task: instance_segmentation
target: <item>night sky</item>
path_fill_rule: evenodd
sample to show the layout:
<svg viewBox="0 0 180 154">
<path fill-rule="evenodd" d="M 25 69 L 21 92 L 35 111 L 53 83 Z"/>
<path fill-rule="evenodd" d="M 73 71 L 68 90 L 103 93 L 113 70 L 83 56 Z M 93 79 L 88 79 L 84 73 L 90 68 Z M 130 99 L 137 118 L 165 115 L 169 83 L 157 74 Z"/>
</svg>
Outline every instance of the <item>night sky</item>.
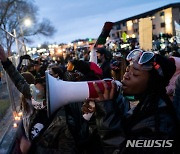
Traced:
<svg viewBox="0 0 180 154">
<path fill-rule="evenodd" d="M 39 6 L 39 19 L 48 18 L 53 24 L 57 31 L 54 36 L 50 38 L 38 37 L 34 44 L 34 45 L 41 44 L 46 41 L 50 43 L 67 43 L 80 38 L 82 39 L 87 38 L 97 38 L 100 33 L 103 26 L 106 21 L 116 22 L 125 18 L 129 17 L 160 7 L 171 3 L 180 2 L 180 0 L 35 0 L 35 5 Z"/>
</svg>

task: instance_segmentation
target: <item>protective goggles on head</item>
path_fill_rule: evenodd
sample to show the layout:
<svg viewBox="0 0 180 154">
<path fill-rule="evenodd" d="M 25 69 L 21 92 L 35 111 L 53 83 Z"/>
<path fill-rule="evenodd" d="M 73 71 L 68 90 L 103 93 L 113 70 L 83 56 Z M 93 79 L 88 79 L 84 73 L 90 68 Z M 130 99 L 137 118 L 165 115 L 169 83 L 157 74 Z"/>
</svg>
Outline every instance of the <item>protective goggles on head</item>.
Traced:
<svg viewBox="0 0 180 154">
<path fill-rule="evenodd" d="M 133 50 L 127 55 L 126 60 L 129 61 L 137 61 L 139 65 L 140 64 L 144 64 L 148 62 L 153 58 L 155 54 L 152 52 L 143 52 L 143 51 L 139 49 L 134 49 L 136 50 Z"/>
<path fill-rule="evenodd" d="M 161 68 L 159 64 L 157 64 L 155 58 L 154 59 L 155 55 L 153 52 L 148 52 L 138 49 L 134 49 L 136 50 L 133 50 L 127 55 L 126 60 L 134 63 L 132 64 L 135 65 L 140 65 L 142 66 L 142 70 L 152 70 L 150 69 L 155 68 L 158 72 L 160 76 L 163 76 L 163 73 Z"/>
</svg>

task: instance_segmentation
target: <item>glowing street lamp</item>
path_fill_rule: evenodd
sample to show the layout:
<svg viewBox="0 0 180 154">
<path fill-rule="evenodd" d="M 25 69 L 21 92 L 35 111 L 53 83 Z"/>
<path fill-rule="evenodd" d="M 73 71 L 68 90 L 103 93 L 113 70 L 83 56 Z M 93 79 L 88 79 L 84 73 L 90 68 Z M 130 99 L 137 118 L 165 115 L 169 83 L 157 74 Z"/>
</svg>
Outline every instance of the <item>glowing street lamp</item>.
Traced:
<svg viewBox="0 0 180 154">
<path fill-rule="evenodd" d="M 24 25 L 27 27 L 31 26 L 32 23 L 31 19 L 27 18 L 24 20 Z"/>
</svg>

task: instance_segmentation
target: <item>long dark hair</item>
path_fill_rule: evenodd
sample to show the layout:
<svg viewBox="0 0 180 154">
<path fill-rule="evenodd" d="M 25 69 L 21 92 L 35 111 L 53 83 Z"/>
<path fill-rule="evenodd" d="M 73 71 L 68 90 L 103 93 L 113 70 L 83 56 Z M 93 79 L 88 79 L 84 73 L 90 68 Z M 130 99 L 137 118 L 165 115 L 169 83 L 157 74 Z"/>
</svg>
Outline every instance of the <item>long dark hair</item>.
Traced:
<svg viewBox="0 0 180 154">
<path fill-rule="evenodd" d="M 125 134 L 130 134 L 130 132 L 131 128 L 141 120 L 149 116 L 154 115 L 155 123 L 155 130 L 157 135 L 160 135 L 159 130 L 159 120 L 160 120 L 159 116 L 159 112 L 158 107 L 160 99 L 165 102 L 167 108 L 169 113 L 173 118 L 174 120 L 178 119 L 176 117 L 172 103 L 170 99 L 166 93 L 166 91 L 165 87 L 166 87 L 168 82 L 165 80 L 164 80 L 163 76 L 160 76 L 157 71 L 153 67 L 153 69 L 149 71 L 149 79 L 147 89 L 144 93 L 139 96 L 135 96 L 139 98 L 139 103 L 134 110 L 132 115 L 127 118 L 125 122 L 125 130 L 128 132 Z M 176 120 L 175 124 L 177 122 Z"/>
<path fill-rule="evenodd" d="M 138 105 L 136 107 L 133 112 L 133 115 L 132 115 L 127 118 L 125 123 L 126 123 L 125 127 L 126 127 L 127 134 L 130 134 L 130 129 L 137 123 L 142 119 L 145 118 L 151 114 L 154 113 L 156 121 L 157 124 L 158 122 L 159 117 L 158 119 L 156 112 L 157 114 L 158 102 L 159 100 L 161 95 L 165 95 L 163 88 L 159 83 L 160 79 L 156 72 L 157 71 L 151 70 L 149 73 L 149 79 L 147 89 L 143 94 L 135 96 L 139 101 Z M 158 126 L 155 126 L 157 130 L 158 132 Z"/>
</svg>

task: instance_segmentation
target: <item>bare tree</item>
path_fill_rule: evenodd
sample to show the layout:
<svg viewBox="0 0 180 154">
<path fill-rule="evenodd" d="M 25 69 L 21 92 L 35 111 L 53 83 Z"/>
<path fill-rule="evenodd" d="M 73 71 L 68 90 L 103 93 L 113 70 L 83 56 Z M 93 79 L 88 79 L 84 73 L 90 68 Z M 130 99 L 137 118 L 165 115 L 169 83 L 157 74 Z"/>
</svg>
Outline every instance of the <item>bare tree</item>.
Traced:
<svg viewBox="0 0 180 154">
<path fill-rule="evenodd" d="M 53 36 L 56 30 L 48 19 L 44 19 L 40 22 L 37 17 L 38 13 L 38 7 L 33 4 L 33 0 L 0 0 L 0 26 L 5 30 L 11 33 L 13 33 L 14 28 L 15 29 L 17 33 L 17 38 L 28 43 L 33 42 L 32 40 L 32 36 L 39 35 L 47 37 Z M 2 43 L 5 47 L 6 45 L 7 50 L 10 51 L 13 43 L 15 41 L 13 37 L 11 37 L 6 33 L 0 30 L 0 43 Z M 27 28 L 26 29 L 23 25 L 24 19 L 27 19 L 25 18 L 30 18 L 32 22 L 33 23 L 31 27 Z"/>
</svg>

